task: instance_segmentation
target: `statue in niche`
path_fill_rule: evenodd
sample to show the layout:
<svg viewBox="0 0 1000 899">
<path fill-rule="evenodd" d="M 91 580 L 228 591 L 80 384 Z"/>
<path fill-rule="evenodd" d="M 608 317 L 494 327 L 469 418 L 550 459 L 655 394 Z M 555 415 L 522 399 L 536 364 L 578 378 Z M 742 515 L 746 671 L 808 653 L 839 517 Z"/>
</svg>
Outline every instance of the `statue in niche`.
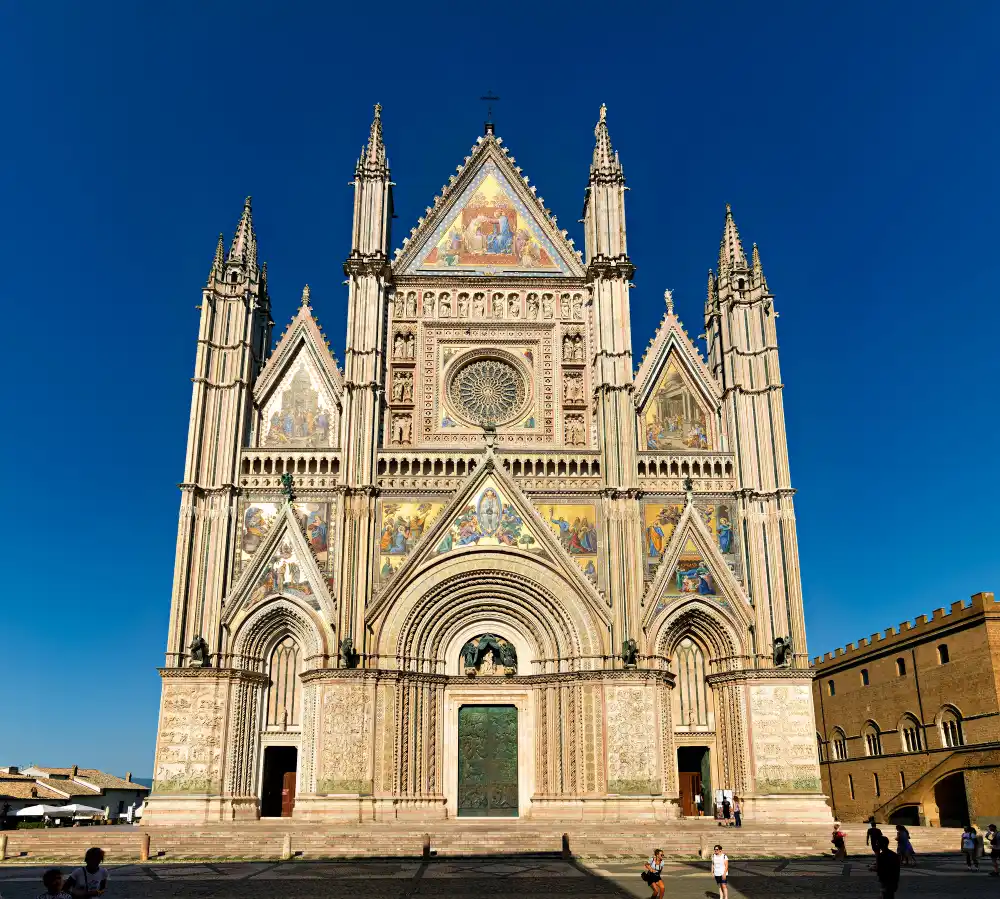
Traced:
<svg viewBox="0 0 1000 899">
<path fill-rule="evenodd" d="M 542 315 L 544 319 L 552 319 L 554 315 L 554 304 L 553 295 L 549 293 L 542 294 Z"/>
<path fill-rule="evenodd" d="M 568 334 L 563 336 L 563 361 L 570 362 L 568 361 L 573 361 L 574 350 L 573 352 L 573 336 Z"/>
<path fill-rule="evenodd" d="M 452 308 L 450 294 L 444 291 L 439 298 L 439 317 L 450 317 Z"/>
<path fill-rule="evenodd" d="M 433 293 L 429 291 L 424 293 L 423 298 L 423 313 L 425 317 L 434 317 L 435 311 L 435 297 Z"/>
<path fill-rule="evenodd" d="M 567 415 L 565 427 L 565 441 L 567 445 L 576 446 L 584 444 L 584 429 L 583 416 L 579 415 Z"/>
<path fill-rule="evenodd" d="M 209 648 L 207 642 L 204 637 L 200 635 L 196 635 L 193 639 L 189 647 L 189 667 L 210 667 Z"/>
<path fill-rule="evenodd" d="M 568 293 L 563 293 L 560 297 L 560 308 L 559 310 L 561 318 L 566 319 L 570 318 L 571 311 L 570 294 Z"/>
<path fill-rule="evenodd" d="M 576 404 L 583 402 L 583 378 L 582 374 L 576 373 L 569 373 L 564 376 L 564 402 Z"/>
<path fill-rule="evenodd" d="M 467 642 L 461 652 L 464 671 L 469 676 L 487 676 L 503 674 L 509 676 L 516 674 L 517 662 L 516 651 L 513 645 L 505 639 L 491 634 L 484 634 Z"/>
<path fill-rule="evenodd" d="M 394 318 L 401 318 L 405 316 L 405 299 L 402 294 L 396 293 L 393 297 L 393 312 Z"/>
<path fill-rule="evenodd" d="M 792 660 L 792 644 L 790 638 L 780 637 L 776 637 L 773 642 L 773 663 L 775 667 L 779 667 L 786 668 L 791 666 Z"/>
<path fill-rule="evenodd" d="M 406 296 L 405 307 L 405 313 L 407 317 L 414 318 L 416 317 L 416 310 L 417 306 L 416 293 L 413 291 L 409 291 Z"/>
<path fill-rule="evenodd" d="M 623 663 L 626 668 L 636 668 L 638 659 L 638 647 L 635 639 L 629 638 L 623 642 L 621 656 Z"/>
<path fill-rule="evenodd" d="M 527 316 L 528 320 L 537 320 L 539 312 L 539 301 L 537 293 L 529 293 L 526 300 Z"/>
<path fill-rule="evenodd" d="M 413 332 L 408 332 L 405 336 L 405 358 L 411 359 L 415 358 L 415 336 Z M 581 352 L 581 359 L 582 357 L 582 350 Z"/>
<path fill-rule="evenodd" d="M 392 387 L 392 398 L 393 402 L 412 402 L 412 377 L 411 373 L 397 372 L 394 375 Z"/>
<path fill-rule="evenodd" d="M 457 313 L 459 318 L 466 318 L 469 314 L 469 297 L 468 293 L 459 293 L 458 298 Z"/>
<path fill-rule="evenodd" d="M 571 309 L 572 307 L 572 317 L 575 319 L 582 319 L 583 316 L 582 311 L 583 305 L 582 294 L 574 294 L 572 300 Z"/>
<path fill-rule="evenodd" d="M 405 358 L 406 340 L 405 336 L 402 332 L 397 332 L 394 337 L 393 350 L 393 354 L 395 358 Z"/>
<path fill-rule="evenodd" d="M 497 318 L 504 318 L 504 299 L 502 293 L 494 293 L 492 300 L 492 315 Z"/>
<path fill-rule="evenodd" d="M 341 666 L 348 668 L 357 668 L 359 657 L 355 651 L 352 638 L 349 635 L 340 641 L 339 651 Z"/>
<path fill-rule="evenodd" d="M 508 302 L 509 316 L 512 318 L 520 318 L 520 302 L 518 294 L 510 294 L 508 298 Z"/>
<path fill-rule="evenodd" d="M 474 317 L 481 318 L 485 317 L 485 294 L 480 292 L 474 293 L 473 302 L 473 313 Z"/>
<path fill-rule="evenodd" d="M 411 417 L 409 413 L 394 415 L 392 419 L 391 437 L 392 442 L 403 445 L 409 444 L 411 439 Z"/>
<path fill-rule="evenodd" d="M 584 361 L 584 343 L 582 335 L 576 333 L 573 340 L 573 360 L 580 362 Z"/>
</svg>

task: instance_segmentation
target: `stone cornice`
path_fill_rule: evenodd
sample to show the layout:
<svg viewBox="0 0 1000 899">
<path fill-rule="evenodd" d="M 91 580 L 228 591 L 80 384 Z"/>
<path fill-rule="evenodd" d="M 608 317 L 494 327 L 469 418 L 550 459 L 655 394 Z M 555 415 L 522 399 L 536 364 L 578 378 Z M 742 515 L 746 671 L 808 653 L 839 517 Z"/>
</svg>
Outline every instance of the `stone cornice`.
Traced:
<svg viewBox="0 0 1000 899">
<path fill-rule="evenodd" d="M 635 266 L 626 254 L 615 257 L 607 257 L 599 254 L 591 258 L 587 266 L 587 281 L 591 282 L 598 278 L 607 280 L 616 279 L 629 280 L 634 276 Z"/>
<path fill-rule="evenodd" d="M 343 265 L 344 273 L 349 276 L 362 276 L 366 275 L 375 276 L 389 276 L 391 272 L 386 254 L 379 252 L 363 254 L 354 250 Z"/>
<path fill-rule="evenodd" d="M 652 669 L 601 669 L 528 675 L 465 677 L 394 669 L 330 668 L 308 670 L 301 674 L 302 683 L 348 680 L 374 681 L 381 680 L 413 682 L 456 687 L 475 685 L 492 686 L 518 686 L 532 688 L 558 684 L 562 685 L 587 681 L 627 681 L 639 683 L 662 683 L 673 688 L 676 676 L 668 670 Z"/>
<path fill-rule="evenodd" d="M 764 669 L 742 669 L 733 671 L 711 674 L 706 677 L 706 683 L 712 686 L 742 683 L 766 683 L 776 681 L 782 682 L 791 681 L 811 682 L 815 676 L 815 672 L 807 668 L 768 668 Z"/>
<path fill-rule="evenodd" d="M 157 669 L 162 679 L 198 679 L 243 681 L 248 683 L 265 684 L 270 680 L 267 675 L 242 669 L 202 667 L 172 667 Z"/>
</svg>

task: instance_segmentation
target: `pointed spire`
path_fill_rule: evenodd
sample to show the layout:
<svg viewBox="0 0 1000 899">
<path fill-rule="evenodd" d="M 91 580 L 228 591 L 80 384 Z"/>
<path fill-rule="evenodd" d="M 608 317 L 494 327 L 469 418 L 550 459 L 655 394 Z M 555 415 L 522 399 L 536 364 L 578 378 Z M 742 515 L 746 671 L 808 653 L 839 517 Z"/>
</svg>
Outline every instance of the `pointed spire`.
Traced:
<svg viewBox="0 0 1000 899">
<path fill-rule="evenodd" d="M 252 198 L 248 196 L 245 200 L 244 208 L 232 243 L 227 261 L 235 261 L 242 262 L 253 267 L 257 266 L 257 243 L 252 218 Z"/>
<path fill-rule="evenodd" d="M 381 177 L 388 175 L 388 166 L 382 130 L 381 113 L 382 109 L 381 104 L 376 103 L 368 141 L 363 150 L 357 166 L 357 176 L 363 175 Z"/>
<path fill-rule="evenodd" d="M 747 269 L 747 261 L 732 213 L 731 205 L 726 203 L 726 216 L 723 235 L 720 245 L 719 260 L 719 267 L 720 275 L 724 270 L 728 271 L 739 269 L 743 270 Z"/>
<path fill-rule="evenodd" d="M 767 291 L 767 283 L 763 271 L 758 248 L 755 242 L 752 249 L 752 279 L 754 284 L 761 286 Z"/>
<path fill-rule="evenodd" d="M 712 308 L 717 301 L 718 297 L 716 286 L 716 280 L 712 270 L 708 269 L 706 306 Z"/>
<path fill-rule="evenodd" d="M 306 284 L 303 289 L 300 303 L 300 307 L 311 307 L 311 297 L 310 288 L 308 284 Z"/>
<path fill-rule="evenodd" d="M 624 180 L 622 168 L 617 153 L 613 149 L 607 124 L 607 106 L 603 103 L 600 109 L 599 120 L 595 128 L 595 146 L 593 154 L 591 170 L 591 181 L 598 180 Z"/>
<path fill-rule="evenodd" d="M 223 268 L 225 259 L 224 252 L 224 236 L 222 232 L 219 235 L 216 249 L 212 267 L 208 278 L 209 282 L 216 278 L 221 279 L 223 276 Z"/>
</svg>

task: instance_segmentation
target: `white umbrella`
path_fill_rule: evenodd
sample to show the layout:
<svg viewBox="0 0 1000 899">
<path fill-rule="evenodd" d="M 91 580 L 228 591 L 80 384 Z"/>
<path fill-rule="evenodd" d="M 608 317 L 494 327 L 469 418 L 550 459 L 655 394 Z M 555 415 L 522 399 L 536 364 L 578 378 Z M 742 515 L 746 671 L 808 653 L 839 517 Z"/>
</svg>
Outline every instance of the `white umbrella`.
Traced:
<svg viewBox="0 0 1000 899">
<path fill-rule="evenodd" d="M 106 812 L 102 809 L 95 808 L 80 804 L 69 804 L 55 810 L 64 814 L 90 817 L 93 816 L 104 816 Z"/>
<path fill-rule="evenodd" d="M 26 807 L 16 812 L 16 816 L 27 816 L 38 817 L 42 816 L 57 817 L 68 816 L 74 813 L 59 807 L 43 805 L 39 804 L 34 806 Z"/>
</svg>

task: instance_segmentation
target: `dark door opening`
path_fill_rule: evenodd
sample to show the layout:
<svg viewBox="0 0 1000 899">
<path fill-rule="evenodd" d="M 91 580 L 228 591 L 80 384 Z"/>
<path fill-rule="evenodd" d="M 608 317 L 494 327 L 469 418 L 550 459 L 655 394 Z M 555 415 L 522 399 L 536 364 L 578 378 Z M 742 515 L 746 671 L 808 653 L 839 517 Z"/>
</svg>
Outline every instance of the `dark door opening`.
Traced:
<svg viewBox="0 0 1000 899">
<path fill-rule="evenodd" d="M 934 790 L 935 801 L 938 807 L 940 823 L 940 827 L 964 827 L 970 824 L 970 820 L 965 786 L 963 773 L 960 771 L 943 779 L 935 785 Z"/>
<path fill-rule="evenodd" d="M 517 737 L 518 733 L 517 710 L 515 706 L 462 706 L 459 711 L 458 732 L 458 781 L 457 816 L 492 817 L 518 817 L 518 756 Z"/>
<path fill-rule="evenodd" d="M 897 809 L 888 817 L 888 823 L 892 825 L 901 824 L 907 826 L 919 826 L 920 822 L 919 807 L 915 805 L 907 805 Z"/>
<path fill-rule="evenodd" d="M 708 747 L 684 746 L 677 749 L 678 777 L 682 812 L 683 816 L 711 815 L 713 811 L 710 770 L 710 752 Z M 700 810 L 695 797 L 700 793 L 704 799 Z"/>
<path fill-rule="evenodd" d="M 261 795 L 261 817 L 291 817 L 294 806 L 296 787 L 297 755 L 297 747 L 285 746 L 273 746 L 264 748 L 263 777 Z"/>
</svg>

